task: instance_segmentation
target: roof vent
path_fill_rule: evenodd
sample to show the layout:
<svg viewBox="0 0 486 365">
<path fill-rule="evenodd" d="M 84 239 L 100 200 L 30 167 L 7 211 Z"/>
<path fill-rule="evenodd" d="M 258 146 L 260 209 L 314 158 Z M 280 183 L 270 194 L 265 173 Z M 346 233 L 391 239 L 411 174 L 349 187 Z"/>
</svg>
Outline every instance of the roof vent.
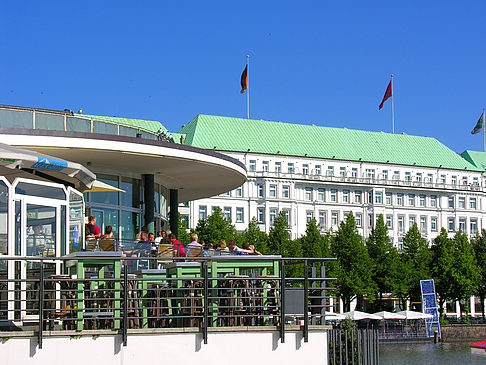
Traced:
<svg viewBox="0 0 486 365">
<path fill-rule="evenodd" d="M 406 133 L 404 132 L 400 133 L 403 135 L 406 135 Z"/>
<path fill-rule="evenodd" d="M 317 125 L 314 124 L 310 125 L 315 127 Z"/>
</svg>

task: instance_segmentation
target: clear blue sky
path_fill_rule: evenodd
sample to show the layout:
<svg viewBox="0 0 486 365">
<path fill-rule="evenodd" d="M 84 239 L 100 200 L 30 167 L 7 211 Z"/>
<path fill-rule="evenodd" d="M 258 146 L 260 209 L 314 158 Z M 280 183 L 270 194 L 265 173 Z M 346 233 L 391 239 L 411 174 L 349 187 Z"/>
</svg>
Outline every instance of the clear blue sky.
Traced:
<svg viewBox="0 0 486 365">
<path fill-rule="evenodd" d="M 486 103 L 486 5 L 485 1 L 301 1 L 81 1 L 0 1 L 0 104 L 71 110 L 83 109 L 83 113 L 159 120 L 173 133 L 198 114 L 246 117 L 246 97 L 240 94 L 239 78 L 246 62 L 245 55 L 250 54 L 251 118 L 391 132 L 391 105 L 389 99 L 382 110 L 378 109 L 391 74 L 395 75 L 394 83 L 396 132 L 435 137 L 458 153 L 466 149 L 483 150 L 483 136 L 470 134 Z"/>
</svg>

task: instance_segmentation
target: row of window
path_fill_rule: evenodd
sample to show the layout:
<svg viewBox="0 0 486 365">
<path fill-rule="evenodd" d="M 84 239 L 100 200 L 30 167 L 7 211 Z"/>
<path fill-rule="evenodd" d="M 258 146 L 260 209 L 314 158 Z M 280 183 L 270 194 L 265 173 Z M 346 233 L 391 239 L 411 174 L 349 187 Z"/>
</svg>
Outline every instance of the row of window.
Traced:
<svg viewBox="0 0 486 365">
<path fill-rule="evenodd" d="M 332 165 L 325 166 L 320 164 L 311 165 L 305 162 L 302 166 L 302 174 L 322 175 L 325 170 L 325 176 L 358 177 L 358 168 L 351 168 L 349 171 L 347 167 L 336 167 Z M 367 178 L 387 180 L 391 177 L 391 180 L 402 180 L 402 172 L 383 169 L 366 168 L 361 177 Z M 405 171 L 403 177 L 406 182 L 417 182 L 434 183 L 434 173 L 415 172 L 415 175 L 410 171 Z M 446 174 L 442 174 L 436 177 L 435 182 L 444 184 L 449 183 L 453 185 L 458 185 L 459 175 L 452 175 L 448 182 Z M 459 182 L 463 185 L 479 185 L 479 177 L 475 177 L 461 176 Z M 286 165 L 286 173 L 293 174 L 298 172 L 294 162 L 288 162 Z M 249 160 L 248 169 L 251 173 L 257 171 L 257 160 Z M 283 172 L 282 167 L 282 162 L 274 162 L 273 170 L 276 174 Z M 262 161 L 261 171 L 267 172 L 270 171 L 270 161 Z"/>
<path fill-rule="evenodd" d="M 458 226 L 456 226 L 456 217 L 449 217 L 447 223 L 447 228 L 449 232 L 453 232 L 459 229 L 465 233 L 476 234 L 478 230 L 478 220 L 472 217 L 469 221 L 469 231 L 467 228 L 467 218 L 457 218 Z M 409 215 L 408 218 L 408 229 L 412 228 L 415 223 L 422 232 L 428 232 L 429 228 L 428 224 L 428 217 L 424 216 L 420 216 L 417 222 L 417 216 Z M 316 218 L 322 230 L 327 229 L 327 217 L 328 211 L 318 211 L 319 216 Z M 406 216 L 400 214 L 397 218 L 397 229 L 399 233 L 405 233 L 405 228 Z M 339 212 L 335 211 L 331 211 L 331 227 L 336 227 L 339 223 Z M 430 217 L 430 230 L 434 232 L 438 232 L 438 217 Z M 394 230 L 393 215 L 386 215 L 385 222 L 389 230 Z M 362 213 L 356 213 L 355 218 L 357 227 L 362 227 Z M 314 218 L 314 211 L 306 211 L 306 221 L 308 222 Z M 369 223 L 369 227 L 373 227 L 375 223 L 373 214 L 368 214 Z M 347 219 L 349 212 L 343 212 L 343 220 Z"/>
<path fill-rule="evenodd" d="M 242 207 L 236 207 L 235 210 L 235 222 L 240 223 L 244 222 L 244 208 Z M 222 210 L 224 216 L 228 221 L 232 222 L 233 215 L 233 211 L 231 207 L 223 207 Z M 199 218 L 200 220 L 204 220 L 207 218 L 208 214 L 207 210 L 207 206 L 199 206 Z M 212 210 L 213 211 L 217 208 L 219 207 L 213 205 Z"/>
</svg>

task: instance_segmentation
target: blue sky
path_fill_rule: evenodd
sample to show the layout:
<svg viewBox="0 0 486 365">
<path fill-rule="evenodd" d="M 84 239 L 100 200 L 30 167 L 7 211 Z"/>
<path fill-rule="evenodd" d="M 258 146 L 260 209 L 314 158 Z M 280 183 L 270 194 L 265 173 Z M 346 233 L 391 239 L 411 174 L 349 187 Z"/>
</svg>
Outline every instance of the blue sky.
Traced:
<svg viewBox="0 0 486 365">
<path fill-rule="evenodd" d="M 246 97 L 240 94 L 239 80 L 246 61 L 245 55 L 250 54 L 250 118 L 391 132 L 391 105 L 389 99 L 381 111 L 377 110 L 392 72 L 394 76 L 395 131 L 414 135 L 433 136 L 457 152 L 483 149 L 483 136 L 470 134 L 486 103 L 486 1 L 409 1 L 405 2 L 323 1 L 170 1 L 127 2 L 123 1 L 0 1 L 0 104 L 71 110 L 92 114 L 159 120 L 173 133 L 198 114 L 246 117 Z"/>
</svg>

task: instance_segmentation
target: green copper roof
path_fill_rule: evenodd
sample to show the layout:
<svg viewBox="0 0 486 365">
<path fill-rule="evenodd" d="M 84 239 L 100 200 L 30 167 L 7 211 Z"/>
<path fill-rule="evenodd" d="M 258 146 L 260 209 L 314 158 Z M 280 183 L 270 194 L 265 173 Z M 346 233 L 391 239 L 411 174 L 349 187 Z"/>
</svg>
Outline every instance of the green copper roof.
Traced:
<svg viewBox="0 0 486 365">
<path fill-rule="evenodd" d="M 139 119 L 127 118 L 114 117 L 93 115 L 83 114 L 74 114 L 76 117 L 92 119 L 98 121 L 104 122 L 108 122 L 121 125 L 140 129 L 146 131 L 156 133 L 161 127 L 164 132 L 168 130 L 158 121 L 143 120 Z"/>
<path fill-rule="evenodd" d="M 313 157 L 330 159 L 374 162 L 427 167 L 439 167 L 462 170 L 480 170 L 434 138 L 346 129 L 267 121 L 203 115 L 199 115 L 177 132 L 185 135 L 185 144 L 208 149 L 216 149 L 222 151 L 237 151 L 244 152 L 249 151 L 258 153 Z"/>
<path fill-rule="evenodd" d="M 478 168 L 482 170 L 486 170 L 486 152 L 466 150 L 460 155 L 464 156 L 462 157 Z"/>
</svg>

